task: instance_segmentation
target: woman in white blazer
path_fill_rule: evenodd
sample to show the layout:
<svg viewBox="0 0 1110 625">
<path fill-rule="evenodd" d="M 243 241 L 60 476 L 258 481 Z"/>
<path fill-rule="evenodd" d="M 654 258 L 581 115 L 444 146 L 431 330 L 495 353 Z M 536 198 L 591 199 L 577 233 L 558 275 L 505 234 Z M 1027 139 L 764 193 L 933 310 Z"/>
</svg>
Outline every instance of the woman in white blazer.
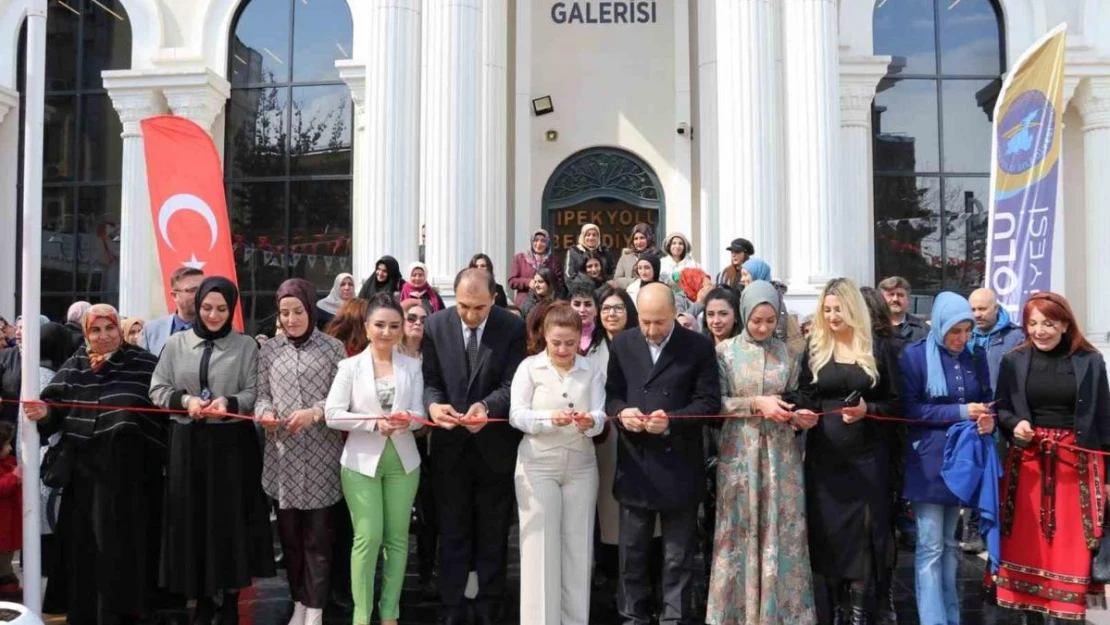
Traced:
<svg viewBox="0 0 1110 625">
<path fill-rule="evenodd" d="M 591 438 L 604 430 L 604 375 L 589 359 L 578 354 L 582 325 L 579 315 L 566 301 L 551 303 L 542 313 L 542 320 L 529 340 L 531 354 L 516 370 L 511 389 L 510 425 L 526 433 L 520 444 L 515 474 L 520 526 L 521 577 L 520 622 L 535 625 L 584 625 L 588 623 L 593 538 L 598 484 L 597 460 Z"/>
<path fill-rule="evenodd" d="M 400 610 L 399 603 L 407 561 L 410 514 L 419 484 L 420 459 L 413 433 L 421 424 L 412 417 L 424 417 L 422 368 L 419 361 L 393 351 L 402 335 L 403 317 L 401 309 L 389 294 L 378 294 L 369 303 L 366 325 L 370 346 L 360 354 L 342 361 L 328 396 L 325 409 L 327 423 L 331 427 L 349 432 L 341 458 L 341 484 L 351 515 L 354 532 L 352 555 L 352 590 L 355 625 L 369 625 L 373 611 L 374 579 L 378 556 L 384 548 L 383 583 L 379 607 L 382 625 L 396 625 Z"/>
</svg>

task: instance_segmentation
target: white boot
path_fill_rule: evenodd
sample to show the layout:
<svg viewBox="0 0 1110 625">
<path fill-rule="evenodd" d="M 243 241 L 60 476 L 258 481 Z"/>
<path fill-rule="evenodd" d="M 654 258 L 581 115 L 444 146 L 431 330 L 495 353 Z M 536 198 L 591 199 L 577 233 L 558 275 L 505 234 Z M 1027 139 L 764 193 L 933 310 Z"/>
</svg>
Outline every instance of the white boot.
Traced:
<svg viewBox="0 0 1110 625">
<path fill-rule="evenodd" d="M 295 602 L 293 614 L 288 624 L 289 625 L 306 625 L 306 606 L 299 602 Z"/>
<path fill-rule="evenodd" d="M 323 609 L 313 608 L 307 608 L 305 612 L 304 625 L 322 625 L 323 621 Z"/>
</svg>

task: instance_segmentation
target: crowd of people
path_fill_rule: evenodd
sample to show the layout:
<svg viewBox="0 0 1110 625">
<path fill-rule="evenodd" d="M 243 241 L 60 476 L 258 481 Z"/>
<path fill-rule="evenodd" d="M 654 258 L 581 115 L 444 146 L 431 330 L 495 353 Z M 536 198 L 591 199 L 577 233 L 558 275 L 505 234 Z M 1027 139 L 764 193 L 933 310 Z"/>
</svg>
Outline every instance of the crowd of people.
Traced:
<svg viewBox="0 0 1110 625">
<path fill-rule="evenodd" d="M 745 238 L 732 241 L 730 265 L 714 279 L 696 262 L 688 236 L 671 232 L 658 249 L 650 225 L 637 224 L 620 253 L 602 248 L 598 226 L 584 225 L 577 245 L 558 260 L 543 229 L 512 262 L 506 294 L 487 255 L 478 253 L 453 281 L 454 305 L 447 307 L 422 265 L 383 256 L 363 283 L 341 273 L 324 299 L 303 279 L 288 279 L 277 289 L 275 332 L 249 337 L 232 328 L 239 294 L 232 280 L 184 267 L 171 277 L 175 313 L 144 323 L 103 304 L 75 303 L 64 325 L 40 319 L 40 401 L 24 401 L 18 419 L 22 323 L 0 326 L 13 345 L 0 353 L 0 584 L 15 584 L 11 553 L 19 548 L 20 469 L 12 450 L 18 424 L 34 424 L 42 435 L 45 607 L 76 625 L 132 625 L 191 602 L 195 625 L 237 624 L 240 591 L 275 573 L 272 509 L 293 604 L 289 625 L 321 625 L 325 606 L 350 604 L 353 625 L 397 624 L 411 529 L 415 529 L 422 592 L 440 601 L 444 624 L 504 622 L 511 590 L 506 576 L 511 525 L 520 523 L 519 623 L 577 625 L 591 622 L 591 593 L 609 593 L 624 624 L 894 624 L 892 580 L 900 535 L 913 543 L 917 613 L 923 625 L 959 624 L 961 599 L 956 579 L 960 540 L 982 539 L 989 557 L 983 571 L 988 601 L 1050 622 L 1084 619 L 1089 605 L 1104 607 L 1102 580 L 1093 578 L 1091 561 L 1103 539 L 1108 488 L 1103 450 L 1110 450 L 1110 395 L 1104 358 L 1084 337 L 1067 300 L 1051 292 L 1029 296 L 1017 327 L 988 289 L 935 295 L 928 321 L 910 313 L 910 284 L 896 276 L 864 289 L 841 277 L 824 285 L 816 310 L 800 319 L 785 307 L 785 288 Z"/>
</svg>

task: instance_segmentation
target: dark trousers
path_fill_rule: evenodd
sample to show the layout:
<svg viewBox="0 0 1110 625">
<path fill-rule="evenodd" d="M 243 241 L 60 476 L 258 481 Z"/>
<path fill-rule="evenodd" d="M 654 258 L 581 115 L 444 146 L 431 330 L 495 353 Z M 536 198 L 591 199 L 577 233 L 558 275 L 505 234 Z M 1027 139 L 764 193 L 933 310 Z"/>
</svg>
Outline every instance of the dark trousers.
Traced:
<svg viewBox="0 0 1110 625">
<path fill-rule="evenodd" d="M 323 609 L 327 603 L 333 543 L 333 528 L 334 506 L 314 510 L 280 509 L 276 511 L 278 531 L 284 553 L 290 590 L 293 600 L 310 608 Z"/>
<path fill-rule="evenodd" d="M 475 607 L 479 614 L 495 616 L 498 604 L 505 594 L 508 541 L 512 514 L 515 510 L 513 473 L 500 474 L 490 471 L 476 448 L 468 444 L 457 463 L 450 467 L 438 461 L 434 469 L 434 487 L 436 494 L 440 535 L 440 550 L 439 587 L 442 602 L 447 613 L 454 616 L 462 616 L 464 609 L 464 592 L 473 559 L 478 575 L 479 589 Z"/>
<path fill-rule="evenodd" d="M 344 498 L 332 507 L 333 523 L 333 541 L 330 580 L 330 585 L 333 596 L 347 603 L 351 603 L 351 554 L 353 546 L 353 528 L 349 510 Z"/>
<path fill-rule="evenodd" d="M 418 520 L 417 535 L 417 546 L 418 568 L 421 583 L 430 580 L 434 572 L 437 555 L 439 534 L 434 483 L 434 466 L 432 456 L 427 453 L 427 440 L 423 438 L 416 440 L 421 459 L 422 468 L 416 502 L 416 515 Z"/>
<path fill-rule="evenodd" d="M 657 513 L 661 522 L 663 543 L 663 569 L 662 574 L 663 608 L 659 624 L 694 623 L 696 618 L 692 593 L 697 549 L 697 506 L 683 510 L 656 511 L 621 504 L 620 508 L 619 529 L 620 534 L 619 557 L 620 578 L 618 593 L 618 606 L 625 625 L 647 625 L 652 622 L 650 566 L 652 541 Z"/>
</svg>

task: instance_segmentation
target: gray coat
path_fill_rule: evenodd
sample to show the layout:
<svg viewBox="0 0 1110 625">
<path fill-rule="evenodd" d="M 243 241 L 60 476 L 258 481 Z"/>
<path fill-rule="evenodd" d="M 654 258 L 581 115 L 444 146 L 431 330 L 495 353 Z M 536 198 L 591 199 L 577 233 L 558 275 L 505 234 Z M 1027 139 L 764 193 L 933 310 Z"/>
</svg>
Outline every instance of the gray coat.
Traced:
<svg viewBox="0 0 1110 625">
<path fill-rule="evenodd" d="M 209 363 L 208 383 L 213 398 L 224 397 L 228 399 L 228 412 L 246 414 L 253 412 L 258 381 L 258 346 L 254 339 L 233 331 L 229 335 L 214 342 L 214 350 Z M 151 382 L 150 397 L 155 406 L 183 410 L 182 395 L 200 396 L 202 391 L 200 383 L 200 364 L 205 342 L 191 330 L 175 334 L 169 338 L 162 352 Z M 174 415 L 173 419 L 181 423 L 190 423 L 191 419 L 186 415 Z M 239 420 L 214 418 L 207 423 L 231 423 Z"/>
</svg>

